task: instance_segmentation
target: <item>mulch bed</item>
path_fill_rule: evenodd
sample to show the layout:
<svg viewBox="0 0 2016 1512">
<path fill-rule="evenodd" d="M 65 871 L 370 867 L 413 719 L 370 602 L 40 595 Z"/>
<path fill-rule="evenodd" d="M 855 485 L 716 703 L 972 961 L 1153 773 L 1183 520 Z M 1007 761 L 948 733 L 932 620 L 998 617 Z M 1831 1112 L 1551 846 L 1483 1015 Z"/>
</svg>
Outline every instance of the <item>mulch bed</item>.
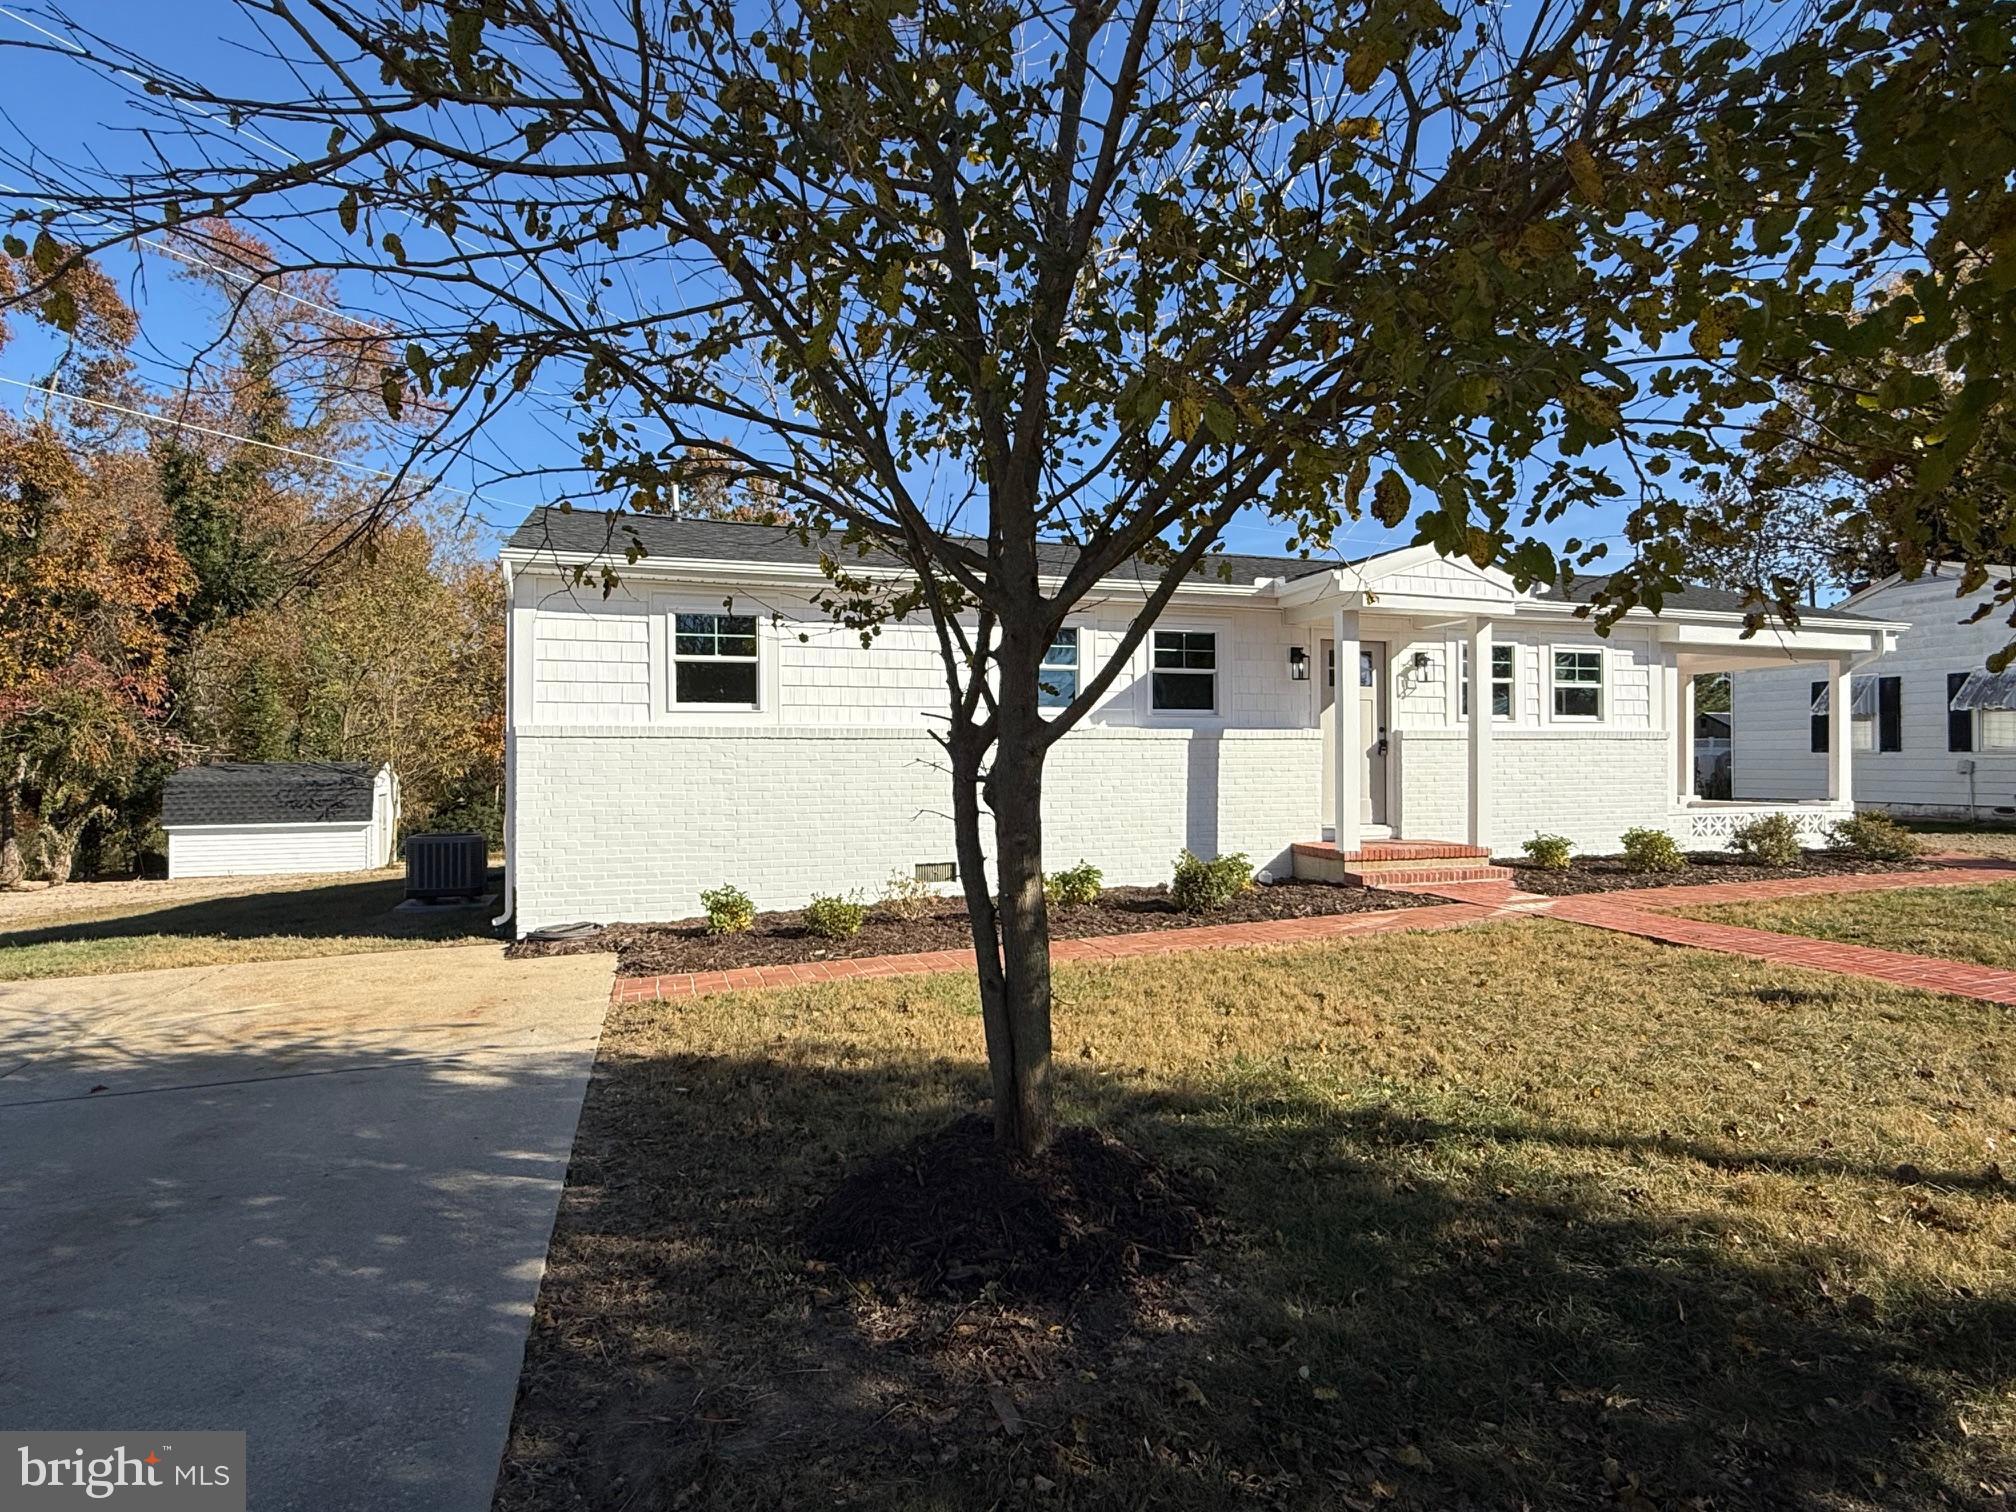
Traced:
<svg viewBox="0 0 2016 1512">
<path fill-rule="evenodd" d="M 699 918 L 661 924 L 616 924 L 584 939 L 553 942 L 520 941 L 508 950 L 515 957 L 615 950 L 618 976 L 638 976 L 722 971 L 736 968 L 951 950 L 970 951 L 972 937 L 963 902 L 950 898 L 915 917 L 903 918 L 882 910 L 871 911 L 858 936 L 837 942 L 812 935 L 798 911 L 759 913 L 751 931 L 713 936 Z M 1254 888 L 1223 908 L 1203 915 L 1181 911 L 1170 901 L 1166 887 L 1107 888 L 1096 902 L 1050 912 L 1051 937 L 1065 939 L 1390 910 L 1438 903 L 1441 899 L 1327 883 L 1288 880 Z"/>
<path fill-rule="evenodd" d="M 888 1291 L 1053 1301 L 1104 1290 L 1196 1260 L 1210 1228 L 1205 1209 L 1175 1179 L 1128 1146 L 1090 1127 L 1069 1127 L 1037 1158 L 1011 1157 L 997 1148 L 990 1119 L 973 1114 L 859 1167 L 816 1207 L 804 1234 L 803 1251 L 854 1281 Z"/>
<path fill-rule="evenodd" d="M 1533 868 L 1521 858 L 1496 860 L 1495 864 L 1515 869 L 1514 887 L 1533 893 L 1560 896 L 1649 888 L 1705 885 L 1791 878 L 1935 869 L 1936 863 L 1922 861 L 1886 862 L 1862 859 L 1830 851 L 1806 851 L 1800 864 L 1788 867 L 1757 866 L 1730 852 L 1690 852 L 1686 870 L 1669 873 L 1643 873 L 1629 870 L 1622 856 L 1577 857 L 1564 872 Z"/>
</svg>

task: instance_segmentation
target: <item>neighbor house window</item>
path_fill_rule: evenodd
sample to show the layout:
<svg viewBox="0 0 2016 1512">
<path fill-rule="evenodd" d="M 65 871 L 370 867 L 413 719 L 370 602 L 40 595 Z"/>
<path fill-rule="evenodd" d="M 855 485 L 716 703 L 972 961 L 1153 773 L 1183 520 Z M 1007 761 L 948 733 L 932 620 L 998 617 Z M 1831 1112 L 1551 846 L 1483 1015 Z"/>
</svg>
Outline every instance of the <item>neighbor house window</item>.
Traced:
<svg viewBox="0 0 2016 1512">
<path fill-rule="evenodd" d="M 756 618 L 751 615 L 682 612 L 675 615 L 674 656 L 674 701 L 679 704 L 756 707 L 759 681 Z"/>
<path fill-rule="evenodd" d="M 1553 654 L 1553 711 L 1556 718 L 1571 719 L 1600 719 L 1602 712 L 1603 676 L 1601 650 L 1556 650 Z"/>
<path fill-rule="evenodd" d="M 1510 719 L 1514 714 L 1515 648 L 1511 645 L 1494 644 L 1492 648 L 1491 711 L 1494 719 Z M 1468 719 L 1470 712 L 1470 647 L 1467 641 L 1459 644 L 1459 660 L 1461 671 L 1460 716 Z"/>
<path fill-rule="evenodd" d="M 1151 679 L 1152 709 L 1159 711 L 1186 712 L 1213 712 L 1216 708 L 1216 632 L 1160 631 L 1153 632 Z"/>
<path fill-rule="evenodd" d="M 1066 708 L 1074 700 L 1078 692 L 1079 632 L 1076 628 L 1060 629 L 1046 652 L 1039 671 L 1039 706 L 1046 708 Z"/>
<path fill-rule="evenodd" d="M 1979 716 L 1980 724 L 1979 748 L 1985 751 L 2016 751 L 2016 709 L 1982 709 Z"/>
</svg>

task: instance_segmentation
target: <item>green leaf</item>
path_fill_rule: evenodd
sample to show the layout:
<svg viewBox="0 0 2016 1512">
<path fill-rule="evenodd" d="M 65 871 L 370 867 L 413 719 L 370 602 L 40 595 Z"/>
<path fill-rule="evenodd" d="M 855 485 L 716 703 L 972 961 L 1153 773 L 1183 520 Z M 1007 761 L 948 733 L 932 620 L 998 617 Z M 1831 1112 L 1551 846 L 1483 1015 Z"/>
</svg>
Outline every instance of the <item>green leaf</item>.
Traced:
<svg viewBox="0 0 2016 1512">
<path fill-rule="evenodd" d="M 359 217 L 359 204 L 356 194 L 354 190 L 345 194 L 337 208 L 337 215 L 340 223 L 346 234 L 354 234 L 357 229 Z"/>
<path fill-rule="evenodd" d="M 1371 511 L 1375 520 L 1389 528 L 1395 528 L 1406 519 L 1411 507 L 1411 494 L 1405 482 L 1398 473 L 1390 470 L 1382 475 L 1375 489 Z"/>
</svg>

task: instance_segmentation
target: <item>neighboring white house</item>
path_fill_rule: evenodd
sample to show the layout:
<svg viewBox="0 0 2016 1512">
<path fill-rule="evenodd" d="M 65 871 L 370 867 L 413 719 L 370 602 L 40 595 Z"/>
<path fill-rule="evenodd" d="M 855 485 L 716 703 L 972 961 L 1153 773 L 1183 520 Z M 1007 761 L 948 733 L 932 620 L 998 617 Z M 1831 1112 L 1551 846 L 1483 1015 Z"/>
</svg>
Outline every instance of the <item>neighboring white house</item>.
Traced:
<svg viewBox="0 0 2016 1512">
<path fill-rule="evenodd" d="M 2016 669 L 1998 678 L 1986 671 L 1986 659 L 2014 635 L 2004 612 L 1991 612 L 1974 624 L 1963 624 L 1988 597 L 1959 598 L 1951 571 L 1907 581 L 1893 575 L 1846 598 L 1837 608 L 1911 626 L 1894 650 L 1857 667 L 1849 711 L 1855 797 L 1864 804 L 1919 816 L 2016 815 Z M 1773 800 L 1812 790 L 1827 759 L 1823 752 L 1833 735 L 1833 700 L 1807 670 L 1790 668 L 1732 678 L 1732 772 L 1735 797 Z"/>
<path fill-rule="evenodd" d="M 1694 798 L 1693 676 L 1798 659 L 1830 678 L 1886 649 L 1898 627 L 1839 612 L 1810 614 L 1798 630 L 1746 641 L 1736 600 L 1701 591 L 1669 598 L 1661 617 L 1635 610 L 1603 638 L 1559 595 L 1516 593 L 1508 576 L 1411 547 L 1355 563 L 1225 555 L 1179 590 L 1097 710 L 1054 747 L 1045 775 L 1046 853 L 1057 866 L 1089 859 L 1113 885 L 1166 881 L 1176 852 L 1243 853 L 1285 875 L 1297 843 L 1335 840 L 1341 813 L 1345 852 L 1369 836 L 1481 844 L 1502 855 L 1539 830 L 1606 852 L 1633 826 L 1663 827 L 1689 847 L 1716 847 L 1757 808 Z M 893 623 L 868 647 L 817 609 L 818 551 L 784 529 L 719 522 L 544 509 L 513 534 L 502 554 L 508 587 L 507 864 L 517 927 L 682 917 L 697 912 L 699 891 L 732 880 L 765 908 L 795 907 L 814 894 L 876 889 L 892 875 L 945 875 L 954 856 L 949 781 L 930 731 L 947 695 L 929 624 Z M 1054 647 L 1047 675 L 1062 699 L 1108 653 L 1144 600 L 1144 583 L 1116 575 L 1073 614 Z M 1846 749 L 1789 808 L 1814 839 L 1852 806 Z M 1468 717 L 1467 665 L 1484 669 L 1483 720 Z M 1341 664 L 1355 696 L 1334 700 L 1332 669 Z M 1071 552 L 1059 545 L 1044 565 L 1061 576 Z"/>
<path fill-rule="evenodd" d="M 164 790 L 162 824 L 169 841 L 168 869 L 170 878 L 256 874 L 337 872 L 372 869 L 390 865 L 396 840 L 400 805 L 398 779 L 388 766 L 375 769 L 360 763 L 217 763 L 183 769 L 169 777 Z"/>
</svg>

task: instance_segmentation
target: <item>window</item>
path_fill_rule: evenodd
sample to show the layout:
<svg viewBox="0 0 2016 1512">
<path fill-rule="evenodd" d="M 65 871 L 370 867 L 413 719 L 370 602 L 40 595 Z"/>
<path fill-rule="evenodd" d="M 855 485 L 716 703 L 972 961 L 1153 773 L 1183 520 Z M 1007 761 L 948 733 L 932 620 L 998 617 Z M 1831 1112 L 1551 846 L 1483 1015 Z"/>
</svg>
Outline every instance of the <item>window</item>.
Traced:
<svg viewBox="0 0 2016 1512">
<path fill-rule="evenodd" d="M 1602 662 L 1603 654 L 1600 650 L 1556 650 L 1553 654 L 1553 714 L 1560 719 L 1600 719 L 1602 712 L 1603 678 Z"/>
<path fill-rule="evenodd" d="M 1055 639 L 1046 652 L 1039 671 L 1039 707 L 1065 709 L 1075 699 L 1078 690 L 1079 634 L 1077 628 L 1066 628 L 1058 631 Z"/>
<path fill-rule="evenodd" d="M 1212 713 L 1216 708 L 1216 632 L 1158 630 L 1153 633 L 1151 680 L 1151 706 L 1155 711 Z"/>
<path fill-rule="evenodd" d="M 1983 670 L 1948 675 L 1948 750 L 2016 751 L 2016 666 L 1996 674 Z"/>
<path fill-rule="evenodd" d="M 2016 709 L 1982 709 L 1980 713 L 1980 748 L 1984 751 L 2016 751 Z"/>
<path fill-rule="evenodd" d="M 674 703 L 682 705 L 709 705 L 756 708 L 759 682 L 756 619 L 751 615 L 678 612 L 674 618 Z"/>
<path fill-rule="evenodd" d="M 1515 672 L 1515 647 L 1508 645 L 1493 644 L 1492 650 L 1491 711 L 1494 719 L 1509 719 L 1513 717 Z M 1460 685 L 1460 717 L 1468 718 L 1470 711 L 1470 647 L 1468 641 L 1459 643 Z"/>
<path fill-rule="evenodd" d="M 1894 752 L 1902 749 L 1901 678 L 1894 676 L 1857 676 L 1851 679 L 1850 750 L 1856 752 Z M 1829 748 L 1830 684 L 1824 681 L 1812 683 L 1813 700 L 1810 706 L 1810 748 L 1815 752 L 1824 752 Z"/>
</svg>

